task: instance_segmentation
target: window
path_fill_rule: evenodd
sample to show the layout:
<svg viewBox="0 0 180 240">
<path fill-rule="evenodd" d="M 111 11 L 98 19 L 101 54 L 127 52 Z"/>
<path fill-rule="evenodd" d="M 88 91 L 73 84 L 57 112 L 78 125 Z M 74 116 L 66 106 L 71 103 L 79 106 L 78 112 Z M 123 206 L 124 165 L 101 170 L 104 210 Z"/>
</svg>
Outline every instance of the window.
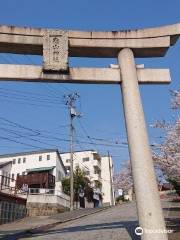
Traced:
<svg viewBox="0 0 180 240">
<path fill-rule="evenodd" d="M 11 180 L 13 183 L 14 179 L 14 174 L 12 174 L 12 178 Z"/>
<path fill-rule="evenodd" d="M 94 168 L 94 174 L 100 174 L 102 172 L 100 170 L 95 167 Z"/>
<path fill-rule="evenodd" d="M 21 162 L 21 158 L 18 158 L 18 164 L 22 163 Z"/>
<path fill-rule="evenodd" d="M 47 155 L 47 160 L 50 160 L 50 155 Z"/>
<path fill-rule="evenodd" d="M 83 161 L 84 162 L 89 161 L 89 157 L 86 157 L 82 159 Z"/>
<path fill-rule="evenodd" d="M 16 164 L 16 159 L 13 159 L 13 164 Z"/>
<path fill-rule="evenodd" d="M 69 163 L 70 161 L 70 159 L 66 159 L 66 163 Z"/>
<path fill-rule="evenodd" d="M 30 194 L 36 194 L 40 193 L 40 189 L 36 188 L 38 189 L 34 188 L 30 188 Z"/>
<path fill-rule="evenodd" d="M 39 161 L 42 161 L 42 156 L 39 156 Z"/>
<path fill-rule="evenodd" d="M 26 158 L 24 156 L 23 161 L 24 164 L 26 162 Z"/>
</svg>

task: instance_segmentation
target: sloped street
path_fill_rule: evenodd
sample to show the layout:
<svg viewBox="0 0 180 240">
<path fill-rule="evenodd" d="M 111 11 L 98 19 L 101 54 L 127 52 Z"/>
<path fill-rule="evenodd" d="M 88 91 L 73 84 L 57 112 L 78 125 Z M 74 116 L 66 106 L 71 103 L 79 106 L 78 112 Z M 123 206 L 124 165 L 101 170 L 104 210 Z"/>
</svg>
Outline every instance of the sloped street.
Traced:
<svg viewBox="0 0 180 240">
<path fill-rule="evenodd" d="M 21 239 L 27 239 L 31 240 L 38 239 L 50 239 L 73 240 L 85 240 L 83 239 L 92 240 L 103 240 L 117 240 L 121 239 L 126 240 L 135 239 L 139 239 L 134 232 L 135 227 L 138 225 L 136 212 L 135 209 L 135 203 L 128 204 L 124 204 L 123 206 L 119 206 L 113 207 L 95 214 L 64 224 L 60 224 L 55 227 L 40 233 L 34 234 L 26 238 Z"/>
</svg>

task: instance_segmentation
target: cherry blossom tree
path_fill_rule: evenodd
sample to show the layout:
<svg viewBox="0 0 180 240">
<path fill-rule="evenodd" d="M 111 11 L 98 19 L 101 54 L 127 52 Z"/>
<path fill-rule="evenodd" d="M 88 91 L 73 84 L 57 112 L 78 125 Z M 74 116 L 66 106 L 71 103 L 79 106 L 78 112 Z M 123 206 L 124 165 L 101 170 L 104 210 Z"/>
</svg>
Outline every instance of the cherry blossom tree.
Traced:
<svg viewBox="0 0 180 240">
<path fill-rule="evenodd" d="M 114 175 L 114 186 L 115 190 L 120 189 L 124 190 L 122 191 L 127 194 L 130 189 L 132 189 L 133 183 L 132 175 L 131 170 L 130 162 L 128 161 L 127 161 L 123 163 L 122 168 L 121 168 L 119 173 Z"/>
<path fill-rule="evenodd" d="M 156 150 L 153 154 L 153 158 L 155 163 L 155 167 L 157 176 L 158 183 L 160 181 L 158 178 L 158 172 L 161 171 L 164 179 L 165 179 L 173 185 L 180 195 L 180 117 L 178 116 L 172 125 L 164 121 L 156 121 L 153 125 L 154 128 L 158 128 L 162 129 L 165 133 L 165 138 L 162 144 L 155 144 Z M 133 184 L 133 180 L 131 170 L 130 162 L 128 161 L 123 164 L 123 165 L 119 173 L 114 176 L 114 186 L 115 190 L 122 189 L 126 193 L 132 188 Z M 171 91 L 172 97 L 171 107 L 176 110 L 180 109 L 180 91 Z"/>
<path fill-rule="evenodd" d="M 154 152 L 154 156 L 155 166 L 159 168 L 162 172 L 166 180 L 173 184 L 178 193 L 180 194 L 180 117 L 178 116 L 173 124 L 169 124 L 164 121 L 157 121 L 154 125 L 154 127 L 163 129 L 165 132 L 165 138 L 164 142 L 160 145 L 158 150 Z M 180 91 L 173 91 L 172 94 L 173 95 L 172 102 L 172 108 L 177 110 L 180 109 Z"/>
</svg>

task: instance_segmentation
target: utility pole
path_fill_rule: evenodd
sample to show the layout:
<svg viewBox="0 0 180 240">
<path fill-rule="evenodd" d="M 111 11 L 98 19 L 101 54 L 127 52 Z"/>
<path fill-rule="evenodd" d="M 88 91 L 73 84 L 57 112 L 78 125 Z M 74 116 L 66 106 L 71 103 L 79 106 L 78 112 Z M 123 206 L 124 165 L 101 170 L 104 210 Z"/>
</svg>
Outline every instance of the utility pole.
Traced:
<svg viewBox="0 0 180 240">
<path fill-rule="evenodd" d="M 75 129 L 73 123 L 74 118 L 76 117 L 80 117 L 80 114 L 76 112 L 75 102 L 79 96 L 77 93 L 72 93 L 74 94 L 70 94 L 66 96 L 65 95 L 66 103 L 64 103 L 68 106 L 70 119 L 70 210 L 71 212 L 74 208 L 74 183 L 73 168 L 73 164 L 74 158 L 73 160 L 74 152 L 74 137 Z"/>
<path fill-rule="evenodd" d="M 108 152 L 108 157 L 109 165 L 110 177 L 110 181 L 111 195 L 111 204 L 114 205 L 114 195 L 112 185 L 113 184 L 112 179 L 112 170 L 111 159 L 109 151 Z"/>
</svg>

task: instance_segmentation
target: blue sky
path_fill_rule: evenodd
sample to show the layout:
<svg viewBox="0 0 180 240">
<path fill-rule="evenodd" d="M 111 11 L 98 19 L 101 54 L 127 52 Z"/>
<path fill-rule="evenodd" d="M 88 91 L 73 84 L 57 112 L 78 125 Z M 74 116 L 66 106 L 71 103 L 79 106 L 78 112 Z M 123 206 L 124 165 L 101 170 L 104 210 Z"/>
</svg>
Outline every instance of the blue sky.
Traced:
<svg viewBox="0 0 180 240">
<path fill-rule="evenodd" d="M 115 142 L 125 142 L 126 138 L 120 88 L 118 85 L 80 85 L 54 84 L 10 83 L 0 82 L 0 154 L 30 150 L 34 150 L 34 145 L 38 148 L 52 148 L 57 147 L 62 151 L 68 151 L 69 147 L 68 142 L 57 139 L 52 139 L 52 137 L 56 137 L 66 140 L 69 138 L 68 133 L 68 113 L 66 108 L 62 105 L 63 99 L 63 94 L 67 94 L 75 91 L 79 93 L 81 97 L 77 104 L 77 108 L 83 115 L 80 121 L 85 131 L 82 129 L 78 119 L 75 124 L 78 141 L 94 143 L 90 144 L 79 143 L 81 145 L 76 144 L 76 149 L 93 149 L 97 148 L 102 154 L 106 154 L 108 150 L 114 156 L 115 170 L 119 169 L 121 161 L 129 159 L 126 145 L 117 146 Z M 180 1 L 176 0 L 157 1 L 153 0 L 149 1 L 138 0 L 134 1 L 130 0 L 123 1 L 115 0 L 78 0 L 74 1 L 54 0 L 33 0 L 29 1 L 21 0 L 1 0 L 1 5 L 0 24 L 21 26 L 44 27 L 51 28 L 89 30 L 114 30 L 144 28 L 177 23 L 180 22 Z M 170 109 L 170 89 L 177 89 L 180 85 L 179 79 L 180 73 L 179 60 L 180 50 L 180 40 L 167 54 L 164 58 L 142 59 L 136 59 L 137 63 L 145 64 L 145 67 L 162 68 L 170 68 L 171 72 L 172 82 L 170 85 L 149 85 L 141 86 L 141 94 L 146 118 L 148 126 L 158 119 L 172 121 L 174 116 L 177 114 Z M 111 63 L 116 63 L 116 59 L 84 59 L 70 59 L 71 66 L 88 66 L 107 67 Z M 41 58 L 0 54 L 0 63 L 29 63 L 41 64 Z M 162 134 L 160 131 L 148 128 L 151 143 L 158 142 Z M 41 131 L 45 136 L 40 136 L 30 129 L 36 129 Z M 15 122 L 22 125 L 21 127 L 13 124 Z M 98 143 L 112 146 L 107 146 L 97 145 Z M 28 129 L 21 129 L 25 125 Z M 5 120 L 13 121 L 11 123 Z M 106 139 L 99 141 L 97 139 Z M 19 93 L 21 97 L 17 97 Z"/>
</svg>

